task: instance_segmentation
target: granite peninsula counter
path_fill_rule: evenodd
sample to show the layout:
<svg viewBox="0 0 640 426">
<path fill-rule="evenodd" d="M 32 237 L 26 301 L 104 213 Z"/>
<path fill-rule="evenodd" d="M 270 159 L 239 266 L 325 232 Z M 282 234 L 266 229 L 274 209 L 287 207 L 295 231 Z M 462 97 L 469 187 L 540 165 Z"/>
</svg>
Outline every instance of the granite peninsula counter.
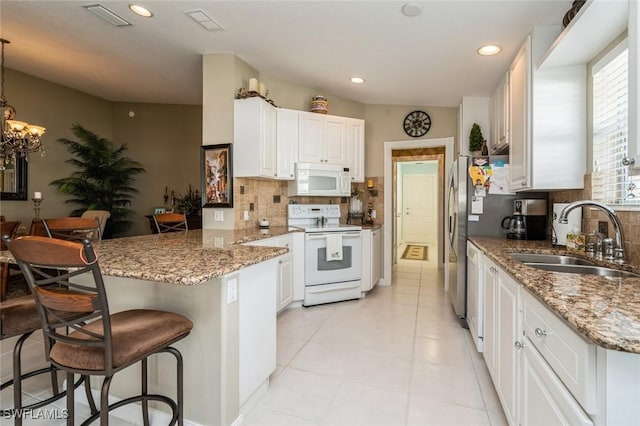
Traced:
<svg viewBox="0 0 640 426">
<path fill-rule="evenodd" d="M 276 291 L 279 258 L 288 252 L 287 248 L 242 245 L 244 243 L 286 234 L 292 232 L 284 226 L 264 230 L 256 228 L 236 231 L 200 230 L 130 237 L 101 241 L 94 245 L 103 274 L 111 312 L 142 308 L 172 311 L 188 316 L 195 324 L 191 335 L 173 345 L 184 355 L 185 420 L 192 424 L 211 425 L 229 425 L 241 419 L 240 391 L 251 394 L 266 391 L 269 375 L 276 367 Z M 175 360 L 157 355 L 149 365 L 149 392 L 172 395 L 175 388 Z M 140 366 L 133 366 L 115 376 L 109 393 L 116 398 L 122 398 L 139 391 Z M 0 261 L 15 262 L 7 250 L 0 253 Z M 92 285 L 87 276 L 77 276 L 79 282 Z M 99 388 L 99 382 L 92 382 L 93 388 Z"/>
<path fill-rule="evenodd" d="M 479 237 L 469 237 L 470 241 L 480 248 L 488 257 L 499 265 L 587 340 L 601 347 L 612 350 L 640 354 L 640 278 L 618 278 L 587 275 L 549 272 L 527 266 L 511 257 L 508 253 L 519 252 L 567 254 L 566 250 L 552 247 L 549 242 L 507 240 L 503 238 Z M 603 266 L 616 267 L 601 260 L 587 258 Z M 621 269 L 636 271 L 628 264 Z"/>
</svg>

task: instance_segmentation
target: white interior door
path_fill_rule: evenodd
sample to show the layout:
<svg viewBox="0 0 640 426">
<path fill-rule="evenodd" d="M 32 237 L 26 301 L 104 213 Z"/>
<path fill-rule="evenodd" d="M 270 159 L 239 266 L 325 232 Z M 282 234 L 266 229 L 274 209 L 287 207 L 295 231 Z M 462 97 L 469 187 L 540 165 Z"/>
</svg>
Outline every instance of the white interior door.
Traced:
<svg viewBox="0 0 640 426">
<path fill-rule="evenodd" d="M 436 175 L 424 174 L 419 175 L 403 175 L 403 201 L 402 205 L 403 241 L 409 243 L 436 244 L 437 240 L 437 179 Z"/>
</svg>

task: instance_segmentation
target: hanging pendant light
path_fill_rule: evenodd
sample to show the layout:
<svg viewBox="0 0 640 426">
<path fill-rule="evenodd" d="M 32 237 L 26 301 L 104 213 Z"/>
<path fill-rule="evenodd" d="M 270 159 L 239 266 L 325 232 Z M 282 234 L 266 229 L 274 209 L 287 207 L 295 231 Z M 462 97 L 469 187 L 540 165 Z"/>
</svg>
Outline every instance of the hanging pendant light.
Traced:
<svg viewBox="0 0 640 426">
<path fill-rule="evenodd" d="M 5 44 L 9 44 L 10 41 L 0 38 L 1 45 L 0 60 L 0 122 L 2 131 L 0 135 L 0 170 L 3 170 L 7 164 L 15 164 L 16 158 L 23 157 L 28 159 L 28 154 L 40 151 L 44 156 L 44 151 L 41 139 L 47 129 L 38 125 L 33 125 L 23 121 L 14 120 L 16 113 L 15 108 L 7 102 L 4 87 L 5 82 L 4 53 Z"/>
</svg>

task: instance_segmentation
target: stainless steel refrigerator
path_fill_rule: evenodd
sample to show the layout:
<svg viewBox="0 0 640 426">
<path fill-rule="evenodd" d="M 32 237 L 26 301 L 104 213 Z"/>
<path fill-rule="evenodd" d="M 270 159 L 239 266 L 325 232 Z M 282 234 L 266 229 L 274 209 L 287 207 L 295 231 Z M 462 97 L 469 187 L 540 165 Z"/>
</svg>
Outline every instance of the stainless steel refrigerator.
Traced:
<svg viewBox="0 0 640 426">
<path fill-rule="evenodd" d="M 507 230 L 503 229 L 501 225 L 503 218 L 513 214 L 513 200 L 525 196 L 487 194 L 483 199 L 483 214 L 471 215 L 474 220 L 470 221 L 471 205 L 474 195 L 474 187 L 468 173 L 471 158 L 464 156 L 459 156 L 452 164 L 450 168 L 448 187 L 448 225 L 448 260 L 446 271 L 448 281 L 449 295 L 456 314 L 460 319 L 462 325 L 466 328 L 466 314 L 467 310 L 466 301 L 467 296 L 466 285 L 466 253 L 468 236 L 494 236 L 506 238 Z M 531 198 L 530 194 L 526 194 L 526 198 Z"/>
</svg>

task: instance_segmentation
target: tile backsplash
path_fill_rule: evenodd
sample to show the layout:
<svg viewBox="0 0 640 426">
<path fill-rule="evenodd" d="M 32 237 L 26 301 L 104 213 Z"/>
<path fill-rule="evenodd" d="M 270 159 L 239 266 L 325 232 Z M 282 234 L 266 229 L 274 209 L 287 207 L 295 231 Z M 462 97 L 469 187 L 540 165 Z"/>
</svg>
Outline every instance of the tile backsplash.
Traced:
<svg viewBox="0 0 640 426">
<path fill-rule="evenodd" d="M 233 182 L 234 204 L 234 229 L 245 229 L 258 226 L 258 222 L 263 218 L 268 220 L 271 226 L 287 226 L 287 206 L 292 199 L 301 204 L 325 204 L 330 203 L 341 204 L 341 221 L 346 222 L 349 209 L 350 197 L 288 197 L 288 181 L 283 181 L 264 179 L 242 178 L 234 178 Z M 367 177 L 365 181 L 372 180 L 374 189 L 378 192 L 375 196 L 367 190 L 366 183 L 356 183 L 352 185 L 352 189 L 359 187 L 362 193 L 363 208 L 366 214 L 368 204 L 371 203 L 371 207 L 376 210 L 376 223 L 382 223 L 384 214 L 383 209 L 384 196 L 383 191 L 383 177 Z M 245 210 L 249 213 L 249 221 L 243 220 Z"/>
<path fill-rule="evenodd" d="M 625 248 L 628 262 L 634 266 L 640 267 L 640 211 L 615 211 L 622 226 L 625 239 Z M 572 190 L 553 192 L 549 194 L 550 203 L 560 203 L 591 199 L 591 175 L 585 175 L 584 184 L 584 189 L 580 190 Z M 609 237 L 614 238 L 613 228 L 604 212 L 587 208 L 583 209 L 582 232 L 587 233 L 598 230 L 598 221 L 604 221 L 608 223 Z"/>
</svg>

